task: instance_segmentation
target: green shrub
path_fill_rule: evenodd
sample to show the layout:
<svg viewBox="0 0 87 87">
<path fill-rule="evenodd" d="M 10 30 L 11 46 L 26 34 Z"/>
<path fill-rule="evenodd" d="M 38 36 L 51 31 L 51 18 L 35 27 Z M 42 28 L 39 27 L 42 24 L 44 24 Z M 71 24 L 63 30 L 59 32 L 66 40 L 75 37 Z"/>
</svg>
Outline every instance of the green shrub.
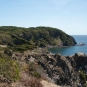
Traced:
<svg viewBox="0 0 87 87">
<path fill-rule="evenodd" d="M 9 48 L 5 48 L 4 51 L 4 53 L 10 56 L 12 56 L 12 52 Z"/>
<path fill-rule="evenodd" d="M 23 52 L 27 50 L 32 50 L 37 47 L 31 45 L 25 44 L 21 45 L 17 45 L 13 47 L 11 47 L 12 50 L 16 52 Z"/>
<path fill-rule="evenodd" d="M 35 71 L 34 63 L 32 62 L 30 63 L 29 64 L 29 71 L 32 72 L 30 71 Z"/>
<path fill-rule="evenodd" d="M 86 75 L 81 69 L 79 72 L 80 79 L 83 85 L 84 84 L 86 83 Z"/>
<path fill-rule="evenodd" d="M 37 70 L 39 68 L 32 62 L 33 63 L 29 63 L 29 71 L 28 69 L 29 73 L 30 74 L 34 77 L 39 78 L 37 79 L 41 78 L 40 72 L 39 74 Z"/>
<path fill-rule="evenodd" d="M 16 61 L 9 58 L 10 59 L 6 58 L 8 59 L 4 58 L 0 58 L 0 75 L 2 75 L 6 78 L 11 81 L 15 81 L 19 79 L 19 69 L 18 65 Z"/>
<path fill-rule="evenodd" d="M 33 76 L 37 78 L 41 78 L 41 76 L 38 72 L 34 72 L 33 75 Z"/>
</svg>

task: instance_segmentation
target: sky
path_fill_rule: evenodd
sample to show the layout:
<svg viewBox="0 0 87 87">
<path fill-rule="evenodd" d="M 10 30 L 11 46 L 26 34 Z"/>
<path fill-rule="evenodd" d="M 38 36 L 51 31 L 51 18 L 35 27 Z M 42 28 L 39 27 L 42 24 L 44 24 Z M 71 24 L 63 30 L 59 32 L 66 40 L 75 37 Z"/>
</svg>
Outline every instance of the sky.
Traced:
<svg viewBox="0 0 87 87">
<path fill-rule="evenodd" d="M 87 30 L 86 32 L 87 28 L 87 0 L 0 0 L 0 26 L 11 26 L 26 27 L 30 27 L 45 26 L 52 27 L 60 29 L 66 33 L 70 35 L 87 35 Z"/>
</svg>

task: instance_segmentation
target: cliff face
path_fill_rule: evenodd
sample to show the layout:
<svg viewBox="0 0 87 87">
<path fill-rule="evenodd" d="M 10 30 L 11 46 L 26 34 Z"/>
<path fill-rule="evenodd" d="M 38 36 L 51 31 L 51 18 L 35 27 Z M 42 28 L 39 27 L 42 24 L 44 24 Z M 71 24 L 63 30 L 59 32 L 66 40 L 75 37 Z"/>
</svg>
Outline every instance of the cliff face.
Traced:
<svg viewBox="0 0 87 87">
<path fill-rule="evenodd" d="M 49 45 L 52 46 L 61 46 L 59 45 L 66 46 L 71 46 L 76 44 L 76 42 L 74 38 L 68 35 L 62 31 L 58 29 L 49 27 L 39 27 L 33 28 L 35 27 L 29 28 L 13 27 L 11 27 L 7 26 L 9 27 L 3 26 L 5 27 L 0 27 L 0 44 L 6 44 L 10 46 L 16 46 L 14 45 L 18 46 L 16 45 L 22 45 L 26 44 L 34 46 L 45 47 Z"/>
<path fill-rule="evenodd" d="M 39 70 L 41 71 L 38 70 L 36 71 L 42 75 L 42 77 L 44 76 L 46 78 L 44 79 L 46 79 L 57 84 L 58 85 L 63 85 L 63 86 L 67 85 L 67 87 L 69 86 L 72 87 L 79 87 L 80 84 L 80 86 L 82 85 L 82 87 L 86 87 L 84 86 L 83 85 L 86 84 L 86 79 L 87 67 L 86 69 L 87 65 L 87 56 L 85 54 L 81 53 L 75 54 L 72 56 L 63 56 L 59 54 L 52 54 L 43 49 L 37 49 L 35 52 L 35 50 L 31 52 L 29 51 L 26 52 L 21 54 L 15 54 L 11 57 L 14 59 L 17 59 L 23 61 L 31 62 L 35 63 L 35 64 L 40 66 L 43 70 L 44 71 Z M 43 73 L 45 74 L 43 75 L 42 72 Z"/>
</svg>

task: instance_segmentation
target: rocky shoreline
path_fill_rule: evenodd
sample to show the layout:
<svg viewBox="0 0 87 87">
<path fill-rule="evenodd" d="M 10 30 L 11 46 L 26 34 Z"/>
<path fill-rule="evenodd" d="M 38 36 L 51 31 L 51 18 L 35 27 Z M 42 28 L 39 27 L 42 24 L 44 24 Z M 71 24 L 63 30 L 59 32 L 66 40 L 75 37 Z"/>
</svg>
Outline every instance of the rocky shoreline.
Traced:
<svg viewBox="0 0 87 87">
<path fill-rule="evenodd" d="M 39 65 L 42 69 L 43 71 L 42 72 L 38 70 L 36 71 L 39 73 L 47 80 L 58 85 L 60 85 L 64 87 L 66 86 L 66 87 L 70 86 L 68 87 L 87 87 L 83 85 L 87 83 L 85 82 L 87 81 L 83 82 L 84 78 L 82 80 L 80 73 L 78 72 L 84 72 L 85 76 L 87 72 L 87 56 L 83 53 L 75 53 L 74 55 L 70 56 L 64 56 L 60 54 L 52 54 L 52 53 L 47 51 L 47 48 L 43 49 L 45 48 L 38 48 L 32 51 L 26 51 L 23 53 L 13 53 L 12 56 L 13 59 L 27 62 L 32 62 L 37 65 Z"/>
<path fill-rule="evenodd" d="M 55 46 L 50 45 L 46 46 L 47 49 L 54 48 L 61 48 L 70 47 L 72 46 L 65 46 L 61 45 Z M 76 45 L 71 45 L 74 46 Z"/>
</svg>

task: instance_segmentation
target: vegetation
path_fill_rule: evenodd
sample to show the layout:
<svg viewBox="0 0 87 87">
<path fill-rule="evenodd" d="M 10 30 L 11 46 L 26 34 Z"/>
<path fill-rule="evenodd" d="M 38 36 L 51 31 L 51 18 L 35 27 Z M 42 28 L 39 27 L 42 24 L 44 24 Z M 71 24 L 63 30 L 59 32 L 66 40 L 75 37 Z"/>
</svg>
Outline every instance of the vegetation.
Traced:
<svg viewBox="0 0 87 87">
<path fill-rule="evenodd" d="M 18 79 L 18 82 L 21 82 L 21 85 L 28 87 L 28 86 L 33 87 L 43 87 L 41 83 L 40 82 L 41 75 L 36 71 L 37 67 L 36 69 L 37 66 L 33 63 L 29 62 L 25 63 L 23 60 L 22 62 L 19 60 L 13 60 L 12 57 L 12 50 L 11 50 L 8 48 L 3 48 L 5 49 L 0 49 L 0 82 L 3 83 L 3 82 L 6 83 L 10 83 L 15 82 L 15 84 Z M 9 86 L 7 87 L 10 87 L 10 84 L 6 84 Z"/>
<path fill-rule="evenodd" d="M 29 74 L 33 76 L 34 77 L 39 78 L 37 79 L 41 78 L 40 72 L 39 74 L 37 71 L 38 67 L 40 69 L 38 66 L 33 63 L 29 63 L 29 67 L 28 70 Z"/>
<path fill-rule="evenodd" d="M 9 58 L 10 59 L 6 58 L 0 58 L 0 75 L 4 75 L 2 76 L 5 77 L 7 80 L 11 81 L 15 81 L 19 79 L 19 69 L 18 65 L 16 61 Z"/>
<path fill-rule="evenodd" d="M 20 27 L 8 26 L 3 26 L 1 27 L 0 28 L 0 44 L 7 45 L 12 49 L 14 49 L 16 51 L 23 51 L 28 49 L 32 49 L 31 50 L 36 47 L 46 47 L 48 45 L 55 46 L 62 45 L 66 46 L 75 45 L 76 43 L 73 37 L 72 37 L 68 35 L 62 31 L 58 29 L 49 27 L 38 27 L 24 28 Z"/>
<path fill-rule="evenodd" d="M 14 81 L 15 81 L 22 77 L 23 79 L 22 78 L 23 83 L 22 85 L 33 87 L 43 87 L 39 81 L 41 78 L 45 78 L 47 77 L 43 76 L 44 74 L 42 68 L 36 64 L 28 62 L 26 64 L 24 61 L 20 61 L 14 60 L 13 61 L 12 56 L 14 52 L 14 51 L 23 52 L 27 50 L 32 50 L 38 47 L 43 47 L 41 48 L 48 46 L 60 46 L 58 45 L 68 46 L 75 45 L 76 43 L 73 37 L 72 37 L 68 35 L 62 31 L 58 29 L 49 27 L 35 27 L 25 28 L 21 27 L 7 26 L 4 26 L 0 27 L 0 45 L 3 46 L 7 46 L 5 47 L 0 47 L 0 75 L 4 76 L 2 77 L 4 78 L 11 82 Z M 27 69 L 26 66 L 26 65 L 28 65 Z M 25 65 L 21 65 L 21 63 L 23 64 Z M 20 79 L 19 81 L 21 82 Z M 30 78 L 31 76 L 31 80 Z"/>
<path fill-rule="evenodd" d="M 86 74 L 81 70 L 80 69 L 79 74 L 81 81 L 82 84 L 86 84 Z"/>
<path fill-rule="evenodd" d="M 43 87 L 43 85 L 39 82 L 41 81 L 36 78 L 32 77 L 33 78 L 27 78 L 24 82 L 23 80 L 24 86 L 29 87 Z"/>
</svg>

